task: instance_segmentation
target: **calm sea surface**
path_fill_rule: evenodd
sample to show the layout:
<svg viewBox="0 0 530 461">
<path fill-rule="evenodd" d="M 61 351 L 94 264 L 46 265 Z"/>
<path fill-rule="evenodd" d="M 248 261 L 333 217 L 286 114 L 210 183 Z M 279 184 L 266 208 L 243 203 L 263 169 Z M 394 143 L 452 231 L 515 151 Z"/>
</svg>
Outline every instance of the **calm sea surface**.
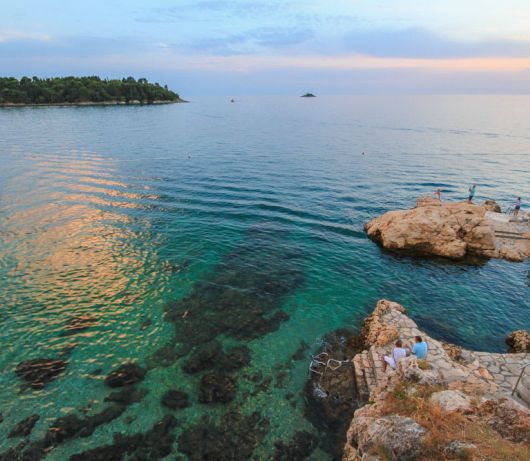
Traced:
<svg viewBox="0 0 530 461">
<path fill-rule="evenodd" d="M 271 459 L 276 441 L 288 442 L 297 430 L 317 432 L 305 418 L 301 391 L 307 375 L 308 358 L 324 334 L 342 326 L 356 327 L 380 297 L 402 302 L 424 330 L 441 339 L 482 350 L 504 351 L 504 336 L 513 329 L 530 328 L 530 264 L 493 261 L 475 265 L 409 258 L 384 252 L 364 236 L 363 223 L 390 209 L 413 207 L 416 197 L 441 187 L 444 200 L 463 200 L 470 182 L 477 182 L 477 200 L 496 199 L 505 209 L 520 194 L 525 205 L 530 202 L 530 96 L 391 97 L 243 98 L 231 105 L 227 99 L 199 98 L 188 104 L 162 106 L 0 109 L 0 414 L 0 446 L 4 449 L 21 441 L 6 437 L 16 422 L 32 414 L 40 415 L 30 440 L 42 438 L 53 419 L 88 407 L 89 415 L 104 407 L 108 391 L 102 380 L 114 368 L 131 359 L 150 369 L 140 386 L 149 392 L 113 422 L 99 426 L 91 437 L 70 439 L 47 455 L 49 460 L 63 460 L 75 453 L 111 442 L 113 432 L 134 433 L 148 430 L 168 412 L 159 402 L 166 389 L 179 388 L 189 393 L 191 405 L 174 413 L 179 421 L 176 437 L 207 414 L 215 420 L 234 407 L 246 415 L 256 411 L 270 423 L 255 455 L 259 459 Z M 181 368 L 189 357 L 155 360 L 161 348 L 180 350 L 214 338 L 226 349 L 245 344 L 251 352 L 251 364 L 237 372 L 237 398 L 230 404 L 205 405 L 198 402 L 198 388 L 202 373 L 186 374 Z M 13 369 L 27 359 L 61 356 L 70 347 L 65 372 L 40 391 L 25 389 Z M 90 328 L 65 335 L 67 323 L 80 316 L 91 319 Z M 251 377 L 258 372 L 273 380 L 258 393 Z M 303 360 L 290 360 L 302 341 L 310 344 Z M 329 459 L 320 449 L 310 459 Z"/>
</svg>

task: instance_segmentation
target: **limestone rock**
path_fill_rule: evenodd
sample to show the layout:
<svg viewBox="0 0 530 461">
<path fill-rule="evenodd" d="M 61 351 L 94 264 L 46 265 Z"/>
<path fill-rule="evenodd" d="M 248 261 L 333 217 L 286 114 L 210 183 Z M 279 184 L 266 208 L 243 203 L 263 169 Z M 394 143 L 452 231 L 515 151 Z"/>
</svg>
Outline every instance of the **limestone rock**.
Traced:
<svg viewBox="0 0 530 461">
<path fill-rule="evenodd" d="M 498 257 L 495 241 L 495 235 L 489 222 L 485 217 L 486 209 L 482 206 L 464 203 L 432 203 L 431 200 L 421 199 L 416 208 L 410 210 L 390 211 L 366 224 L 365 229 L 369 237 L 380 244 L 385 248 L 392 250 L 404 250 L 419 254 L 440 256 L 452 259 L 460 259 L 468 255 L 474 255 L 486 257 Z"/>
<path fill-rule="evenodd" d="M 503 437 L 518 443 L 522 442 L 525 443 L 530 443 L 530 411 L 518 403 L 511 399 L 505 398 L 494 400 L 487 400 L 479 409 L 479 413 L 483 420 Z"/>
<path fill-rule="evenodd" d="M 385 314 L 388 310 L 393 309 L 397 310 L 398 312 L 405 313 L 405 308 L 397 303 L 382 299 L 379 301 L 373 313 L 365 319 L 361 333 L 361 336 L 365 344 L 372 345 L 383 346 L 399 338 L 397 327 L 393 325 L 382 322 L 380 317 Z"/>
<path fill-rule="evenodd" d="M 468 451 L 476 449 L 476 445 L 469 443 L 462 442 L 457 440 L 454 440 L 447 445 L 444 450 L 444 454 L 449 457 L 453 457 L 458 458 L 462 456 L 462 454 Z"/>
<path fill-rule="evenodd" d="M 419 368 L 417 358 L 414 356 L 410 356 L 403 359 L 398 362 L 398 375 L 403 379 L 407 381 L 417 383 L 421 385 L 436 385 L 441 383 L 441 377 L 434 370 L 423 370 Z"/>
<path fill-rule="evenodd" d="M 470 401 L 468 397 L 460 391 L 456 390 L 446 390 L 444 391 L 433 393 L 430 399 L 432 403 L 440 406 L 444 410 L 448 412 L 457 411 L 467 411 L 470 407 Z"/>
<path fill-rule="evenodd" d="M 501 213 L 501 207 L 497 203 L 495 200 L 486 200 L 483 205 L 486 210 L 498 213 Z"/>
<path fill-rule="evenodd" d="M 441 206 L 441 202 L 437 199 L 429 196 L 421 196 L 423 197 L 418 197 L 416 201 L 416 208 L 418 208 L 428 206 Z"/>
<path fill-rule="evenodd" d="M 368 427 L 364 439 L 359 441 L 365 452 L 369 445 L 381 445 L 392 454 L 392 459 L 402 461 L 410 461 L 418 458 L 421 453 L 421 444 L 426 434 L 426 430 L 412 419 L 408 417 L 393 415 L 375 419 Z"/>
<path fill-rule="evenodd" d="M 530 353 L 530 334 L 525 330 L 516 330 L 509 334 L 505 341 L 509 348 L 509 352 L 518 353 Z"/>
</svg>

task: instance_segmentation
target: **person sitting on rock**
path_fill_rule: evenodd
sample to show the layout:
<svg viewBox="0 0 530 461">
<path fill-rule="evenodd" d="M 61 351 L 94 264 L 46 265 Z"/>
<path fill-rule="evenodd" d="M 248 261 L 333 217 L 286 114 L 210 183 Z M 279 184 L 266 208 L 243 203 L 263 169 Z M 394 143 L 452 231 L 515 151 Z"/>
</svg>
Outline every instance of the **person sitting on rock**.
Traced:
<svg viewBox="0 0 530 461">
<path fill-rule="evenodd" d="M 386 370 L 388 365 L 393 369 L 397 369 L 397 362 L 401 359 L 405 358 L 407 354 L 406 349 L 403 348 L 403 344 L 401 340 L 397 340 L 395 343 L 395 347 L 393 348 L 391 356 L 383 356 L 383 372 L 387 371 Z"/>
<path fill-rule="evenodd" d="M 428 346 L 426 342 L 422 340 L 422 336 L 415 336 L 415 343 L 412 349 L 412 354 L 413 354 L 420 360 L 424 360 L 427 358 L 428 350 Z"/>
</svg>

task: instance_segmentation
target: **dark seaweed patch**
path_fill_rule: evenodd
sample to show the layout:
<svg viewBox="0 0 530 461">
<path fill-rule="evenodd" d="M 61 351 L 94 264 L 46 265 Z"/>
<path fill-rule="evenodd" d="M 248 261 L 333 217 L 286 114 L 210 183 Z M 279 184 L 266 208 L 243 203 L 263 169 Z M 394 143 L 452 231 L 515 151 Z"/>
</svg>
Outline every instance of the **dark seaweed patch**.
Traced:
<svg viewBox="0 0 530 461">
<path fill-rule="evenodd" d="M 292 440 L 287 444 L 280 442 L 275 443 L 276 450 L 274 456 L 274 461 L 303 461 L 307 459 L 318 445 L 318 438 L 313 434 L 303 431 L 297 431 Z"/>
<path fill-rule="evenodd" d="M 181 300 L 166 305 L 166 319 L 175 325 L 178 341 L 194 345 L 211 341 L 217 336 L 221 334 L 240 339 L 251 339 L 259 337 L 277 329 L 288 317 L 280 308 L 286 296 L 294 291 L 303 282 L 303 275 L 298 260 L 301 255 L 283 240 L 288 236 L 280 229 L 269 228 L 251 228 L 242 243 L 224 257 L 210 278 L 196 283 L 189 295 Z"/>
<path fill-rule="evenodd" d="M 24 437 L 29 435 L 33 429 L 37 421 L 39 420 L 40 416 L 35 414 L 28 417 L 16 424 L 10 432 L 8 436 L 9 438 L 18 437 Z"/>
<path fill-rule="evenodd" d="M 42 389 L 47 383 L 55 379 L 64 371 L 67 366 L 68 362 L 60 359 L 46 358 L 36 358 L 19 363 L 15 369 L 15 373 L 21 378 L 25 380 L 33 389 L 38 390 Z"/>
<path fill-rule="evenodd" d="M 212 371 L 204 374 L 200 382 L 199 397 L 199 402 L 207 404 L 220 403 L 227 403 L 231 401 L 235 398 L 236 390 L 236 382 L 233 377 L 225 373 Z"/>
<path fill-rule="evenodd" d="M 127 454 L 129 459 L 138 461 L 143 460 L 147 460 L 154 461 L 162 459 L 171 453 L 171 448 L 174 441 L 173 429 L 177 426 L 177 421 L 172 415 L 166 415 L 163 419 L 155 424 L 150 431 L 129 436 L 124 436 L 120 434 L 114 434 L 114 443 L 89 450 L 71 456 L 69 461 L 122 461 Z"/>
<path fill-rule="evenodd" d="M 164 395 L 161 402 L 163 406 L 172 409 L 181 409 L 185 408 L 189 406 L 189 402 L 187 393 L 178 389 L 173 389 L 167 391 Z"/>
<path fill-rule="evenodd" d="M 191 426 L 182 433 L 178 441 L 180 451 L 188 455 L 190 461 L 241 461 L 250 459 L 254 450 L 262 441 L 268 429 L 269 421 L 256 412 L 248 416 L 235 412 L 228 412 L 223 417 L 220 423 L 216 425 L 210 420 L 206 418 L 198 424 Z"/>
</svg>

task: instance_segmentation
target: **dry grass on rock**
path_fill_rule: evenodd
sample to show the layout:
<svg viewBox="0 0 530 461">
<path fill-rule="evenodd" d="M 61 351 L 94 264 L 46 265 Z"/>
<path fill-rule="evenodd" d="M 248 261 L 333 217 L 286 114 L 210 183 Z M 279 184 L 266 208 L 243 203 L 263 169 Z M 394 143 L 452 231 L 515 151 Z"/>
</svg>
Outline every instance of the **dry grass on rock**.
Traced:
<svg viewBox="0 0 530 461">
<path fill-rule="evenodd" d="M 526 443 L 515 443 L 502 436 L 482 419 L 476 404 L 469 412 L 446 412 L 438 406 L 431 403 L 429 398 L 434 393 L 444 389 L 440 386 L 419 386 L 401 382 L 386 397 L 382 410 L 384 415 L 394 414 L 410 417 L 427 430 L 428 434 L 424 442 L 424 450 L 420 459 L 426 461 L 433 461 L 454 459 L 458 460 L 479 461 L 530 461 L 530 445 Z M 452 441 L 475 445 L 473 449 L 461 449 L 449 454 L 446 448 Z M 393 460 L 392 455 L 386 451 L 384 447 L 376 446 L 372 450 L 383 460 Z"/>
</svg>

